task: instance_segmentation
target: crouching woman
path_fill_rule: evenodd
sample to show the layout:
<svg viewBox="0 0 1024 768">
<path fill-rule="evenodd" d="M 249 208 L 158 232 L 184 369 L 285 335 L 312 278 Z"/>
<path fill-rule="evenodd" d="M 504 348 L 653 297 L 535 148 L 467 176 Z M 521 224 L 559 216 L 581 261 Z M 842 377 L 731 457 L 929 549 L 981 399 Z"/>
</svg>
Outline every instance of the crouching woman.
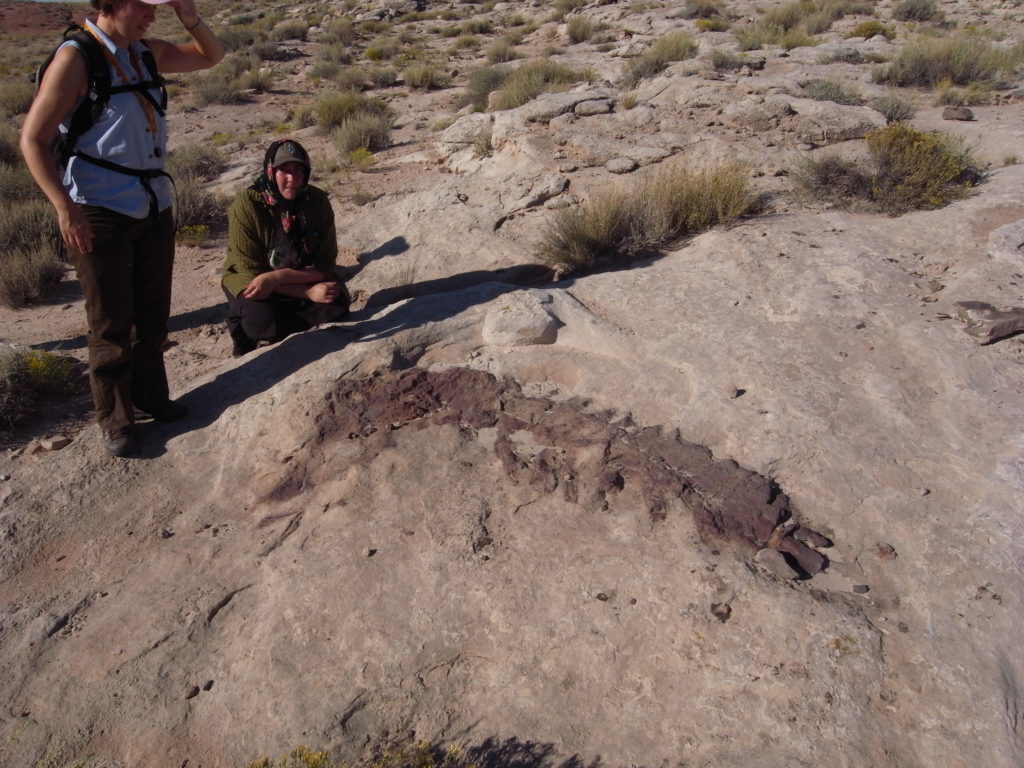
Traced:
<svg viewBox="0 0 1024 768">
<path fill-rule="evenodd" d="M 343 318 L 349 311 L 350 297 L 344 284 L 336 274 L 337 242 L 333 211 L 325 191 L 309 184 L 311 167 L 308 153 L 298 142 L 290 139 L 273 142 L 266 152 L 259 178 L 236 196 L 229 210 L 229 240 L 221 284 L 229 300 L 227 325 L 233 342 L 233 355 L 238 357 L 254 349 L 260 341 L 275 342 L 290 334 Z"/>
</svg>

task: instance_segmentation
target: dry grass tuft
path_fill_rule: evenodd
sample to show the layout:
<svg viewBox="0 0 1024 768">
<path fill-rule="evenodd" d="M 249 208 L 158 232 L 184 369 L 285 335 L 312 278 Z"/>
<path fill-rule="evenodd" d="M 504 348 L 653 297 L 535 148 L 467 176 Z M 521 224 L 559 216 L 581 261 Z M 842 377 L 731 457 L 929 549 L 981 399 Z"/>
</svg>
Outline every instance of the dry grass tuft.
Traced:
<svg viewBox="0 0 1024 768">
<path fill-rule="evenodd" d="M 644 178 L 635 189 L 618 188 L 597 196 L 583 206 L 567 209 L 556 215 L 545 234 L 541 247 L 541 259 L 547 264 L 565 264 L 578 268 L 591 266 L 603 259 L 627 256 L 646 249 L 657 248 L 683 237 L 690 236 L 720 224 L 727 224 L 758 208 L 758 198 L 749 189 L 746 168 L 734 162 L 716 168 L 694 171 L 680 167 L 664 168 Z"/>
</svg>

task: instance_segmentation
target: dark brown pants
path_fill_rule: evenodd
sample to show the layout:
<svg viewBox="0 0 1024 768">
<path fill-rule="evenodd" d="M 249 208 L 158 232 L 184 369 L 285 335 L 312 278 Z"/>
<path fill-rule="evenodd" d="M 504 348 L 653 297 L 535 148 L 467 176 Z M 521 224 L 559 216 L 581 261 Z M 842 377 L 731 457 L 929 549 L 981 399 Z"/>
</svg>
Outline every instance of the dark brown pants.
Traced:
<svg viewBox="0 0 1024 768">
<path fill-rule="evenodd" d="M 87 318 L 90 379 L 97 421 L 102 429 L 110 430 L 128 426 L 134 422 L 133 404 L 145 411 L 168 400 L 168 385 L 164 366 L 162 348 L 167 336 L 174 254 L 174 224 L 171 210 L 139 220 L 100 207 L 83 206 L 94 235 L 92 253 L 70 252 L 84 295 Z"/>
</svg>

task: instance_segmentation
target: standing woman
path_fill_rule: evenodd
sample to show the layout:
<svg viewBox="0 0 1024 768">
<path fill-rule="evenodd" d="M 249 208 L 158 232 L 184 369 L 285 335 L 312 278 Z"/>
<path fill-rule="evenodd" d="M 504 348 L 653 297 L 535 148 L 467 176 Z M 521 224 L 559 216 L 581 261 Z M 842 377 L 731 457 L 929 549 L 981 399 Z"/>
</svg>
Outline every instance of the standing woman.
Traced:
<svg viewBox="0 0 1024 768">
<path fill-rule="evenodd" d="M 193 0 L 90 0 L 99 14 L 96 22 L 86 21 L 86 32 L 96 40 L 109 67 L 112 92 L 97 120 L 79 136 L 65 170 L 58 170 L 50 145 L 60 126 L 65 126 L 90 87 L 86 53 L 78 42 L 68 40 L 58 50 L 46 70 L 21 132 L 21 148 L 30 172 L 55 209 L 62 238 L 67 245 L 84 293 L 88 325 L 90 383 L 104 447 L 111 455 L 122 456 L 132 452 L 133 405 L 162 422 L 184 417 L 185 407 L 170 400 L 162 350 L 167 335 L 174 251 L 173 186 L 163 171 L 166 147 L 166 129 L 160 84 L 144 90 L 118 90 L 118 86 L 154 80 L 147 68 L 148 49 L 159 73 L 191 72 L 211 67 L 224 57 L 223 47 L 198 14 Z M 156 16 L 156 6 L 168 2 L 192 40 L 184 45 L 144 37 Z"/>
</svg>

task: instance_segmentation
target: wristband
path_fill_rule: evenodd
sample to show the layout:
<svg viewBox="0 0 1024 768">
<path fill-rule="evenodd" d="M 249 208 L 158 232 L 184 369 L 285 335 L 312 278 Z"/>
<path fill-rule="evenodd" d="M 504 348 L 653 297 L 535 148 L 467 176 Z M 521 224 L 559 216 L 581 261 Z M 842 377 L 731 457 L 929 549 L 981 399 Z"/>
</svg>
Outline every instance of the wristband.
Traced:
<svg viewBox="0 0 1024 768">
<path fill-rule="evenodd" d="M 202 17 L 197 17 L 197 21 L 193 25 L 189 27 L 185 27 L 185 31 L 191 32 L 198 28 L 203 22 Z"/>
</svg>

